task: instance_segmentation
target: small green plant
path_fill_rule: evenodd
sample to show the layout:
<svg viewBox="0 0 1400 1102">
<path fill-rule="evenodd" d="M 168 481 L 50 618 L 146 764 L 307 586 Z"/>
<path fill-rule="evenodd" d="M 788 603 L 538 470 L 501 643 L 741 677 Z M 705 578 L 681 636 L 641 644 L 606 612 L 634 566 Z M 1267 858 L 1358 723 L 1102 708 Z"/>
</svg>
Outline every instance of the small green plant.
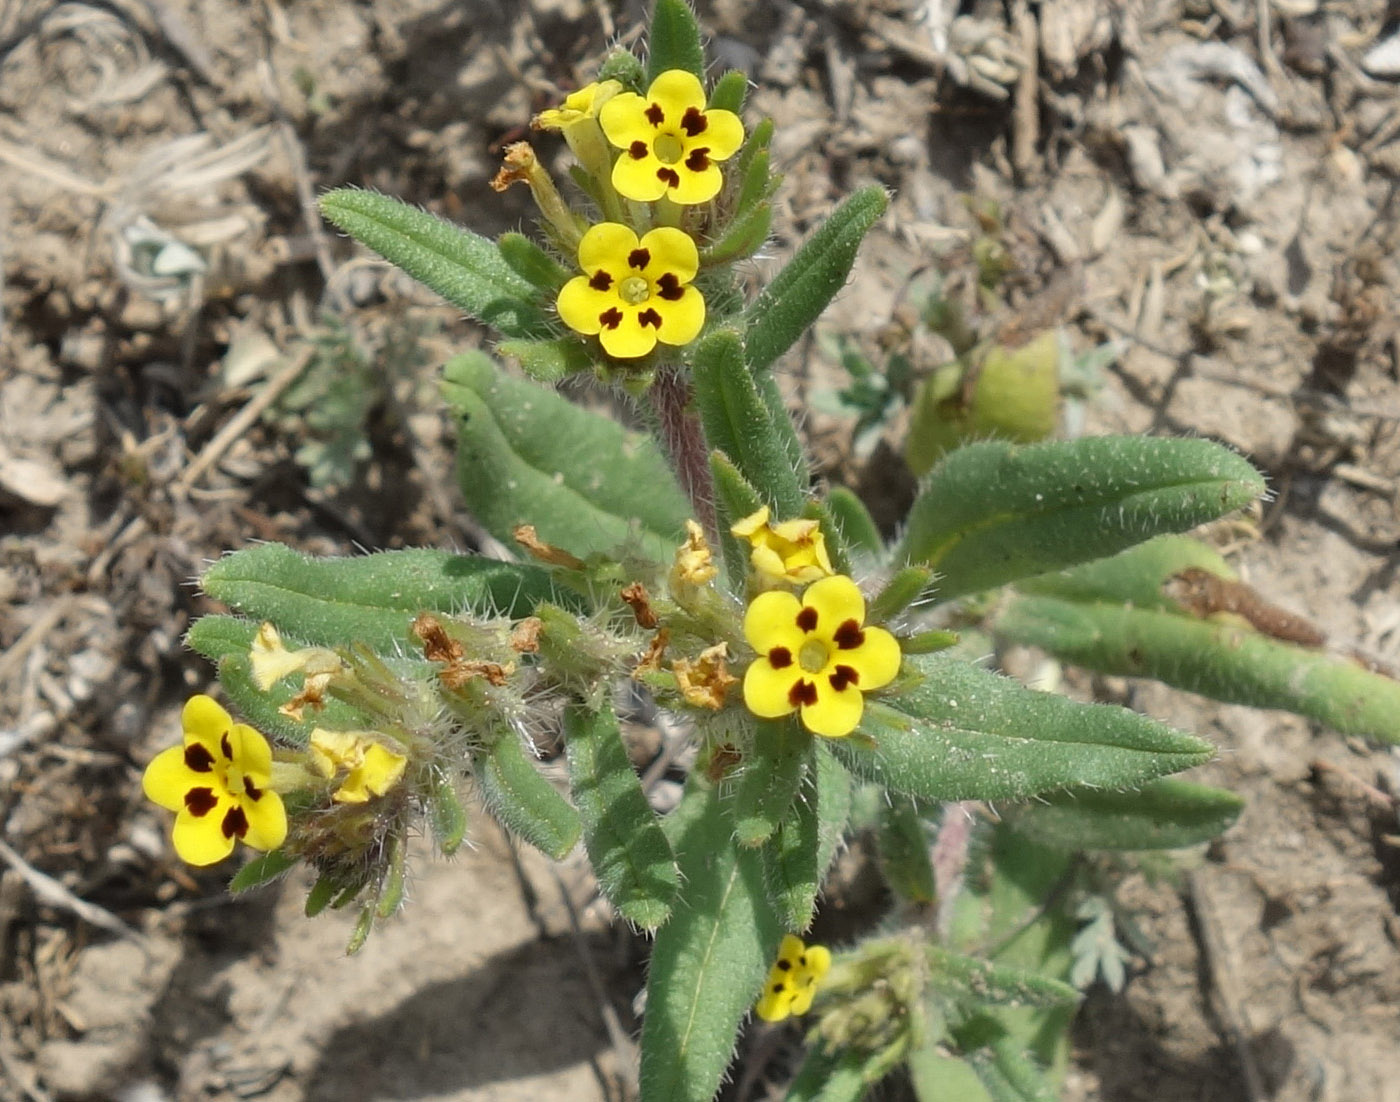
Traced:
<svg viewBox="0 0 1400 1102">
<path fill-rule="evenodd" d="M 724 1077 L 745 1019 L 805 1017 L 809 1053 L 788 1098 L 849 1100 L 901 1067 L 923 1100 L 1053 1098 L 1080 983 L 1097 974 L 1117 984 L 1124 964 L 1086 852 L 1170 850 L 1212 839 L 1240 812 L 1235 795 L 1170 776 L 1211 759 L 1211 744 L 1130 711 L 1033 691 L 970 662 L 949 624 L 1040 647 L 1087 668 L 1145 676 L 1239 702 L 1293 709 L 1346 731 L 1400 740 L 1400 686 L 1326 651 L 1236 580 L 1219 554 L 1181 533 L 1257 501 L 1266 485 L 1247 461 L 1209 440 L 1112 437 L 1020 444 L 1001 439 L 949 446 L 926 473 L 898 540 L 887 544 L 854 494 L 816 486 L 772 370 L 845 283 L 859 244 L 887 207 L 878 187 L 852 194 L 753 299 L 743 296 L 734 268 L 765 243 L 777 180 L 769 166 L 770 121 L 744 125 L 745 78 L 725 72 L 709 87 L 698 28 L 685 0 L 655 0 L 646 61 L 619 49 L 592 83 L 535 121 L 564 135 L 577 160 L 569 200 L 525 143 L 509 148 L 499 187 L 523 181 L 541 207 L 543 239 L 510 232 L 494 242 L 377 193 L 337 189 L 321 199 L 326 217 L 492 329 L 532 381 L 473 351 L 445 364 L 442 391 L 458 423 L 458 485 L 481 525 L 519 554 L 510 562 L 430 548 L 315 560 L 273 543 L 238 550 L 206 570 L 203 588 L 233 611 L 197 620 L 188 642 L 217 665 L 223 692 L 243 723 L 203 695 L 186 707 L 184 738 L 147 769 L 146 792 L 175 813 L 174 848 L 194 865 L 222 861 L 240 840 L 262 853 L 233 877 L 240 891 L 304 862 L 317 876 L 306 909 L 356 908 L 352 952 L 402 903 L 408 837 L 424 829 L 450 854 L 471 829 L 465 789 L 514 836 L 558 860 L 582 843 L 603 894 L 622 918 L 654 935 L 640 1043 L 642 1102 L 709 1102 Z M 879 929 L 833 951 L 804 941 L 837 847 L 857 827 L 873 832 L 894 905 Z M 679 806 L 658 815 L 626 753 L 615 702 L 625 684 L 639 685 L 690 732 L 695 760 Z M 548 383 L 583 373 L 640 399 L 651 433 L 639 435 L 558 395 Z M 533 733 L 562 727 L 567 794 L 536 768 Z M 346 436 L 364 418 L 353 393 L 332 426 Z M 328 356 L 365 388 L 362 360 Z M 1003 260 L 989 245 L 978 262 L 992 279 Z M 872 386 L 852 399 L 872 411 L 883 399 Z"/>
</svg>

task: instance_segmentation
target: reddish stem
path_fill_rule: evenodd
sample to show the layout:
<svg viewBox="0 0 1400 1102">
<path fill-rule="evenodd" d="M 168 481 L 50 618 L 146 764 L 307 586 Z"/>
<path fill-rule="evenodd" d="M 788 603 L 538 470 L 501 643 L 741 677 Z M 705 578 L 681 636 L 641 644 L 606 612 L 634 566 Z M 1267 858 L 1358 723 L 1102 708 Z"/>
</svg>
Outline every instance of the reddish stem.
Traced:
<svg viewBox="0 0 1400 1102">
<path fill-rule="evenodd" d="M 663 445 L 699 522 L 712 542 L 718 538 L 713 485 L 709 463 L 709 450 L 702 426 L 691 404 L 692 389 L 679 368 L 667 367 L 660 371 L 649 392 Z"/>
</svg>

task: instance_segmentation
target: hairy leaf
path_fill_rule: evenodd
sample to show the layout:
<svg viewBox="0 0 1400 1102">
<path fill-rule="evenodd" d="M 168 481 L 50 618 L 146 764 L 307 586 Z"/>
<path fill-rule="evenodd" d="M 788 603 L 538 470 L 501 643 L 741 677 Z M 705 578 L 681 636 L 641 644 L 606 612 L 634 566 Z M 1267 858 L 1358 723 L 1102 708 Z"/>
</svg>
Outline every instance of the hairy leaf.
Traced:
<svg viewBox="0 0 1400 1102">
<path fill-rule="evenodd" d="M 1068 850 L 1137 850 L 1179 848 L 1209 841 L 1231 826 L 1244 807 L 1244 800 L 1232 792 L 1166 777 L 1134 791 L 1110 792 L 1080 788 L 1047 795 L 1036 802 L 1001 808 L 1002 816 L 1014 830 L 1040 843 Z"/>
</svg>

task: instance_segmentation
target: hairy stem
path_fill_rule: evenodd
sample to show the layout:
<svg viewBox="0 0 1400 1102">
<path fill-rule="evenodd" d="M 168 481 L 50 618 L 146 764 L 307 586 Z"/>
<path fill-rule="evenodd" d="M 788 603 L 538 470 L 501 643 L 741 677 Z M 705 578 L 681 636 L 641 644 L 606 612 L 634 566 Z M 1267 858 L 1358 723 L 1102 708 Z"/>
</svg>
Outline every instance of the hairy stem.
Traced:
<svg viewBox="0 0 1400 1102">
<path fill-rule="evenodd" d="M 718 539 L 713 486 L 709 465 L 709 450 L 701 423 L 691 404 L 692 391 L 689 383 L 675 366 L 661 369 L 649 392 L 660 437 L 667 454 L 699 522 L 712 542 Z"/>
</svg>

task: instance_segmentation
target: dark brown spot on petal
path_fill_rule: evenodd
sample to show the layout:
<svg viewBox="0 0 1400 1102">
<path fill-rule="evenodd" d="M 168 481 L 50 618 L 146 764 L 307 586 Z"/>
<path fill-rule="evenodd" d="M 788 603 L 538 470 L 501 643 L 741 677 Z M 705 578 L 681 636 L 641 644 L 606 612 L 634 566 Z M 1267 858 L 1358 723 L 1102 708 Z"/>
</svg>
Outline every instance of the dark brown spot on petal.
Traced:
<svg viewBox="0 0 1400 1102">
<path fill-rule="evenodd" d="M 829 681 L 833 689 L 838 692 L 844 691 L 848 686 L 858 684 L 859 678 L 858 671 L 848 665 L 837 665 L 829 677 Z"/>
<path fill-rule="evenodd" d="M 599 315 L 599 321 L 601 326 L 610 330 L 616 330 L 623 320 L 623 316 L 620 310 L 616 307 L 611 307 Z"/>
<path fill-rule="evenodd" d="M 791 961 L 784 959 L 779 959 L 776 964 L 777 968 L 783 971 L 787 971 L 791 969 L 792 965 Z"/>
<path fill-rule="evenodd" d="M 184 752 L 184 761 L 186 766 L 194 772 L 207 772 L 211 770 L 215 758 L 205 746 L 196 743 L 186 746 Z"/>
<path fill-rule="evenodd" d="M 646 158 L 650 151 L 648 144 L 641 140 L 636 140 L 628 146 L 628 155 L 635 160 L 641 160 Z"/>
<path fill-rule="evenodd" d="M 651 259 L 649 250 L 645 248 L 638 248 L 631 251 L 628 256 L 627 261 L 629 267 L 640 270 L 646 268 Z"/>
<path fill-rule="evenodd" d="M 778 646 L 771 649 L 768 653 L 768 659 L 773 668 L 778 669 L 786 668 L 791 665 L 793 661 L 793 657 L 790 650 L 785 647 Z"/>
<path fill-rule="evenodd" d="M 185 807 L 196 817 L 201 817 L 207 814 L 217 805 L 218 801 L 211 787 L 196 787 L 187 791 L 184 797 Z"/>
<path fill-rule="evenodd" d="M 639 313 L 638 318 L 639 325 L 644 328 L 650 326 L 659 330 L 662 323 L 661 315 L 653 308 L 649 307 Z"/>
<path fill-rule="evenodd" d="M 710 165 L 709 151 L 708 147 L 698 147 L 687 154 L 684 163 L 688 169 L 697 173 L 705 171 Z"/>
<path fill-rule="evenodd" d="M 610 289 L 613 283 L 613 277 L 605 271 L 599 270 L 592 275 L 588 280 L 588 284 L 592 289 L 605 292 Z"/>
<path fill-rule="evenodd" d="M 678 173 L 674 169 L 666 167 L 662 167 L 657 170 L 656 176 L 665 183 L 668 188 L 678 188 L 680 184 L 680 178 Z"/>
<path fill-rule="evenodd" d="M 798 965 L 805 968 L 807 964 L 807 959 L 805 953 L 798 957 Z"/>
<path fill-rule="evenodd" d="M 221 824 L 221 830 L 226 838 L 237 837 L 241 839 L 248 833 L 249 824 L 246 814 L 240 806 L 234 806 L 226 813 Z"/>
<path fill-rule="evenodd" d="M 661 106 L 655 103 L 651 103 L 644 112 L 646 118 L 654 127 L 660 127 L 664 121 L 665 116 L 664 111 Z"/>
<path fill-rule="evenodd" d="M 815 705 L 818 698 L 817 690 L 814 683 L 806 680 L 798 680 L 791 688 L 788 695 L 790 704 L 794 707 Z"/>
<path fill-rule="evenodd" d="M 229 732 L 225 731 L 221 736 L 220 741 L 220 748 L 225 758 L 230 761 L 234 761 L 234 756 L 232 751 Z"/>
<path fill-rule="evenodd" d="M 865 636 L 860 624 L 854 619 L 849 619 L 838 627 L 833 637 L 834 641 L 839 649 L 854 649 L 859 647 L 863 644 Z"/>
<path fill-rule="evenodd" d="M 815 608 L 807 607 L 803 607 L 796 616 L 796 624 L 801 631 L 810 632 L 816 628 L 818 621 L 818 614 Z"/>
<path fill-rule="evenodd" d="M 244 781 L 244 786 L 245 792 L 249 798 L 256 802 L 263 794 L 262 790 L 249 778 L 245 776 Z"/>
<path fill-rule="evenodd" d="M 660 297 L 669 301 L 676 301 L 683 297 L 684 289 L 679 280 L 678 276 L 673 273 L 668 272 L 662 274 L 657 281 L 657 292 Z"/>
<path fill-rule="evenodd" d="M 693 137 L 705 131 L 708 125 L 708 120 L 700 109 L 692 106 L 685 111 L 680 123 L 680 127 L 688 135 Z"/>
</svg>

